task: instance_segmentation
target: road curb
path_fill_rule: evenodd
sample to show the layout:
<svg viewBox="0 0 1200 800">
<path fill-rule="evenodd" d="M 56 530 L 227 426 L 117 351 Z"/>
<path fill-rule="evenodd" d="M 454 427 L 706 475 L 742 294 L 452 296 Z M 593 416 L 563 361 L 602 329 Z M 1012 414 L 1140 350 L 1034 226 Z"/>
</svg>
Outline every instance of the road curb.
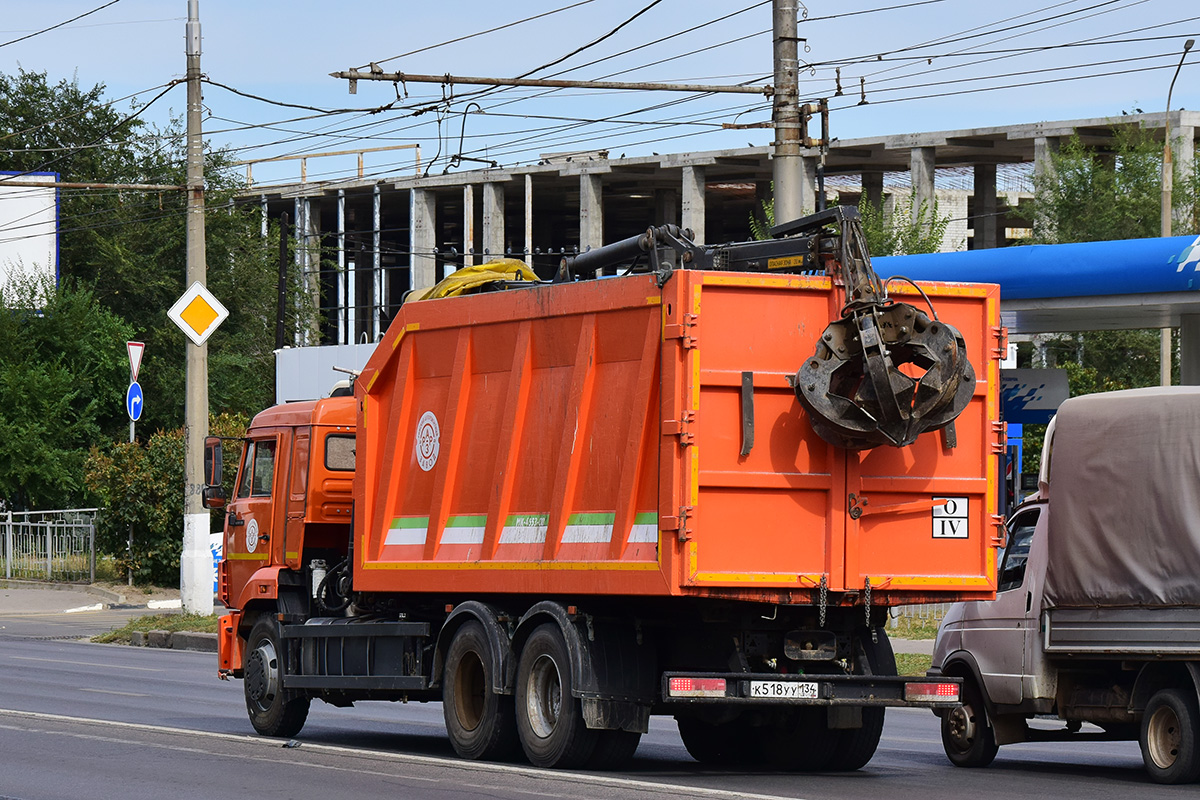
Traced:
<svg viewBox="0 0 1200 800">
<path fill-rule="evenodd" d="M 217 653 L 217 634 L 213 633 L 187 632 L 171 632 L 159 630 L 146 632 L 136 631 L 132 632 L 130 642 L 132 646 L 152 647 L 166 649 L 184 650 Z"/>
</svg>

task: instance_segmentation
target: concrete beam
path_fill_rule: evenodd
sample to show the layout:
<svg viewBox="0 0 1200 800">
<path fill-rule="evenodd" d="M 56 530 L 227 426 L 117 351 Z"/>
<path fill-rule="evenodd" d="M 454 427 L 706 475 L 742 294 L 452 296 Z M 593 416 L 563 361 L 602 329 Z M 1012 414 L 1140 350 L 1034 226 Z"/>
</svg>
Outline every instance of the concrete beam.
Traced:
<svg viewBox="0 0 1200 800">
<path fill-rule="evenodd" d="M 579 174 L 580 186 L 579 227 L 580 233 L 579 247 L 581 252 L 603 246 L 603 216 L 601 175 L 594 173 Z"/>
<path fill-rule="evenodd" d="M 681 199 L 681 224 L 683 228 L 689 228 L 693 231 L 695 243 L 705 243 L 705 234 L 706 200 L 705 195 L 706 187 L 705 170 L 704 166 L 684 166 L 682 170 Z"/>
<path fill-rule="evenodd" d="M 505 240 L 504 191 L 503 183 L 486 183 L 482 185 L 483 203 L 483 223 L 482 240 L 484 251 L 482 263 L 505 257 Z"/>
<path fill-rule="evenodd" d="M 910 152 L 910 171 L 913 190 L 912 217 L 915 223 L 923 205 L 926 209 L 926 218 L 927 222 L 932 222 L 932 212 L 935 200 L 935 147 L 913 147 Z"/>
<path fill-rule="evenodd" d="M 995 164 L 977 164 L 974 169 L 974 218 L 973 222 L 974 236 L 973 249 L 994 248 L 1000 246 L 1000 218 L 997 199 L 997 172 Z"/>
<path fill-rule="evenodd" d="M 411 202 L 410 247 L 410 281 L 412 289 L 420 289 L 434 286 L 437 281 L 437 262 L 434 252 L 436 245 L 436 206 L 434 192 L 424 189 L 413 189 L 410 194 Z"/>
</svg>

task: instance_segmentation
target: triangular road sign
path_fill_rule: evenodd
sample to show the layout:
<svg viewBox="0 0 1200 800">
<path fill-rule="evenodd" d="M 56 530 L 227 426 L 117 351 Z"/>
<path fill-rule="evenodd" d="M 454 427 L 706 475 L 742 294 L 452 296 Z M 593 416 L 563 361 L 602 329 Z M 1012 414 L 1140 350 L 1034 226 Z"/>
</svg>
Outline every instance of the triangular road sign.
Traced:
<svg viewBox="0 0 1200 800">
<path fill-rule="evenodd" d="M 131 370 L 131 383 L 137 383 L 139 370 L 145 346 L 143 342 L 128 341 L 127 347 Z"/>
</svg>

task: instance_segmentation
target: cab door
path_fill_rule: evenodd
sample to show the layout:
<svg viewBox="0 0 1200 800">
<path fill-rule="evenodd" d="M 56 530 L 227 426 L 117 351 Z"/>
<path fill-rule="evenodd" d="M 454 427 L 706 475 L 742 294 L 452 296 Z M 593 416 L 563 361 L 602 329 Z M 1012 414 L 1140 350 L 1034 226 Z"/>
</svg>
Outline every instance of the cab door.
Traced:
<svg viewBox="0 0 1200 800">
<path fill-rule="evenodd" d="M 256 570 L 271 563 L 271 542 L 275 535 L 274 520 L 274 499 L 280 436 L 276 433 L 256 435 L 247 441 L 238 475 L 237 487 L 227 513 L 225 550 L 231 590 L 230 602 L 238 603 L 244 586 Z"/>
<path fill-rule="evenodd" d="M 1032 610 L 1032 593 L 1026 585 L 1026 568 L 1041 507 L 1033 507 L 1017 513 L 1009 524 L 1007 545 L 1001 557 L 996 600 L 967 603 L 963 621 L 963 647 L 975 656 L 988 696 L 994 704 L 1015 705 L 1022 702 L 1028 682 L 1026 670 L 1030 660 L 1025 652 L 1031 645 L 1031 634 L 1036 631 L 1037 614 Z"/>
</svg>

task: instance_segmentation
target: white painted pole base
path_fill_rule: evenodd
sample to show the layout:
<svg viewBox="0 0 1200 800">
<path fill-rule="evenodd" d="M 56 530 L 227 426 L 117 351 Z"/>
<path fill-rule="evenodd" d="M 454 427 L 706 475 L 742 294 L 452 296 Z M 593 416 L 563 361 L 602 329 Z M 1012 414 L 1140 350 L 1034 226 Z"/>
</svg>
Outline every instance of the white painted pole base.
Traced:
<svg viewBox="0 0 1200 800">
<path fill-rule="evenodd" d="M 211 615 L 214 609 L 212 567 L 213 559 L 209 544 L 210 514 L 206 511 L 199 514 L 185 514 L 180 579 L 182 607 L 185 612 L 202 615 Z"/>
</svg>

